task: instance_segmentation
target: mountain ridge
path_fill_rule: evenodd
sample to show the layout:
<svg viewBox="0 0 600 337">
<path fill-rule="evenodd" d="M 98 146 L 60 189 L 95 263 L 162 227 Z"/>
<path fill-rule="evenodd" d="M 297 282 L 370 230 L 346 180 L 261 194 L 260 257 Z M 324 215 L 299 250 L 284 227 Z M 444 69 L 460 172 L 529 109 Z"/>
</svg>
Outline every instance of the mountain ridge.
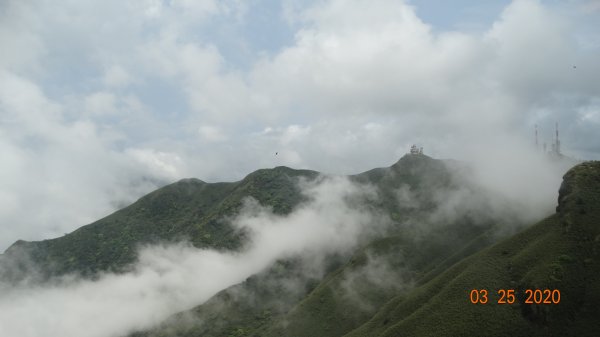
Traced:
<svg viewBox="0 0 600 337">
<path fill-rule="evenodd" d="M 172 319 L 153 330 L 132 336 L 286 336 L 344 336 L 348 337 L 375 336 L 503 336 L 510 334 L 517 336 L 598 336 L 600 325 L 594 320 L 599 310 L 592 304 L 600 302 L 600 290 L 598 286 L 598 255 L 600 199 L 600 162 L 579 164 L 566 173 L 559 193 L 557 213 L 494 244 L 493 231 L 483 231 L 430 271 L 411 290 L 386 292 L 388 299 L 380 302 L 380 306 L 361 318 L 351 313 L 356 307 L 345 302 L 341 305 L 333 304 L 344 298 L 339 296 L 330 297 L 340 287 L 332 286 L 333 282 L 363 259 L 360 253 L 322 279 L 318 286 L 307 292 L 304 298 L 287 308 L 283 313 L 265 316 L 244 307 L 243 301 L 229 300 L 218 304 L 230 303 L 229 309 L 218 309 L 210 301 L 192 310 L 201 323 L 207 312 L 215 319 L 219 315 L 242 318 L 216 330 L 205 324 L 183 328 L 177 319 Z M 486 306 L 470 304 L 468 291 L 486 287 L 490 290 L 490 301 L 497 301 L 495 292 L 499 289 L 515 288 L 518 295 L 517 303 L 511 306 L 492 303 Z M 524 288 L 562 288 L 562 306 L 551 307 L 524 303 Z M 582 224 L 580 216 L 593 216 L 593 220 Z M 392 245 L 402 247 L 392 238 L 388 238 Z M 224 290 L 215 299 L 226 295 L 229 290 Z M 587 293 L 582 295 L 579 286 L 586 288 Z M 582 183 L 581 176 L 587 173 L 588 177 Z M 588 275 L 583 280 L 577 275 Z"/>
<path fill-rule="evenodd" d="M 375 236 L 366 237 L 348 254 L 324 256 L 323 270 L 315 274 L 306 274 L 305 267 L 312 262 L 301 256 L 282 258 L 243 282 L 221 291 L 205 302 L 174 316 L 151 329 L 131 333 L 134 337 L 191 336 L 395 336 L 402 332 L 408 335 L 460 335 L 458 328 L 474 331 L 476 321 L 482 323 L 488 334 L 501 336 L 507 327 L 489 318 L 501 318 L 517 327 L 509 331 L 516 335 L 548 335 L 548 329 L 558 329 L 552 319 L 564 323 L 560 315 L 588 323 L 589 317 L 574 309 L 582 300 L 576 291 L 570 292 L 577 301 L 564 300 L 565 310 L 521 305 L 508 314 L 500 307 L 486 306 L 481 311 L 467 302 L 468 289 L 457 288 L 457 284 L 474 287 L 487 280 L 496 287 L 550 286 L 549 280 L 570 271 L 575 275 L 588 275 L 582 282 L 596 296 L 590 281 L 596 279 L 585 269 L 597 270 L 596 258 L 578 258 L 580 246 L 596 253 L 598 237 L 589 223 L 579 227 L 582 217 L 593 217 L 597 222 L 598 194 L 588 186 L 600 186 L 600 168 L 597 162 L 581 164 L 567 172 L 559 190 L 557 214 L 504 239 L 498 231 L 506 225 L 516 226 L 512 217 L 498 218 L 486 211 L 491 204 L 506 201 L 491 198 L 488 193 L 465 178 L 466 166 L 421 155 L 405 155 L 389 167 L 377 168 L 346 177 L 351 183 L 371 185 L 377 192 L 377 198 L 369 201 L 369 207 L 389 217 L 391 224 Z M 237 182 L 208 183 L 194 178 L 182 179 L 143 196 L 131 205 L 59 238 L 35 242 L 17 241 L 0 256 L 0 268 L 13 283 L 22 281 L 19 275 L 42 268 L 40 280 L 70 274 L 93 278 L 103 272 L 126 273 L 136 260 L 136 250 L 140 245 L 186 241 L 195 247 L 224 251 L 238 251 L 244 244 L 245 234 L 231 227 L 227 220 L 239 212 L 246 198 L 252 198 L 276 215 L 285 216 L 307 201 L 301 187 L 302 181 L 319 182 L 320 172 L 279 167 L 256 170 Z M 462 211 L 450 217 L 438 214 L 441 204 L 458 192 L 459 197 L 469 196 L 476 204 L 457 205 Z M 544 249 L 554 253 L 551 258 L 536 260 Z M 469 313 L 480 320 L 461 319 L 460 312 Z M 472 270 L 490 265 L 503 267 L 487 268 L 483 275 Z M 498 273 L 499 268 L 505 271 L 511 265 L 510 278 Z M 32 261 L 18 260 L 22 249 Z M 452 324 L 443 324 L 440 317 L 452 317 Z M 577 330 L 583 335 L 591 333 L 579 324 Z M 558 241 L 564 231 L 571 241 Z M 531 266 L 536 272 L 527 273 L 524 266 Z M 596 313 L 588 307 L 582 311 Z"/>
<path fill-rule="evenodd" d="M 160 188 L 141 197 L 137 201 L 94 222 L 80 227 L 72 232 L 57 238 L 31 242 L 19 240 L 13 244 L 0 256 L 18 258 L 26 253 L 30 255 L 44 274 L 51 276 L 74 273 L 90 276 L 103 271 L 124 272 L 135 259 L 135 251 L 139 246 L 165 241 L 170 242 L 189 241 L 197 248 L 234 249 L 240 245 L 239 233 L 222 222 L 224 215 L 233 213 L 240 208 L 245 197 L 251 197 L 262 203 L 270 205 L 275 213 L 284 214 L 303 199 L 295 181 L 300 177 L 314 179 L 318 173 L 314 171 L 278 167 L 273 169 L 261 169 L 249 174 L 240 181 L 208 183 L 196 178 L 186 178 Z M 29 266 L 31 262 L 23 261 L 22 266 Z"/>
</svg>

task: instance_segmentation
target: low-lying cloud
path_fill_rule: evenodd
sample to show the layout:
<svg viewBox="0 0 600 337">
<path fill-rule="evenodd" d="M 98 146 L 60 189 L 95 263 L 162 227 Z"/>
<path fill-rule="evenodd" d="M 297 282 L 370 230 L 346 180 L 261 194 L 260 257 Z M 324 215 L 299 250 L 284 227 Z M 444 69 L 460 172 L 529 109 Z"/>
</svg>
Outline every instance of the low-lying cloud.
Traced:
<svg viewBox="0 0 600 337">
<path fill-rule="evenodd" d="M 69 275 L 45 284 L 23 283 L 16 285 L 0 284 L 0 335 L 10 337 L 65 336 L 87 336 L 94 337 L 121 336 L 134 331 L 150 328 L 173 314 L 193 307 L 206 301 L 219 291 L 239 283 L 270 266 L 277 260 L 302 257 L 305 274 L 319 279 L 323 272 L 325 257 L 331 254 L 349 254 L 370 235 L 385 233 L 391 223 L 387 215 L 371 207 L 382 197 L 374 186 L 354 183 L 343 177 L 321 177 L 314 181 L 299 181 L 300 186 L 307 199 L 288 215 L 279 215 L 251 198 L 246 199 L 241 212 L 228 220 L 239 230 L 246 231 L 247 244 L 241 251 L 231 252 L 197 249 L 186 243 L 143 247 L 139 253 L 139 260 L 130 272 L 122 274 L 104 273 L 94 280 L 82 279 Z M 515 172 L 523 172 L 521 165 L 530 165 L 531 175 L 522 176 L 489 170 L 498 174 L 497 180 L 490 182 L 480 176 L 485 169 L 469 167 L 466 163 L 448 163 L 450 172 L 454 172 L 455 187 L 429 191 L 436 208 L 413 224 L 423 236 L 443 226 L 472 217 L 476 224 L 492 221 L 504 224 L 521 224 L 551 211 L 556 199 L 543 192 L 524 193 L 521 185 L 527 182 L 554 184 L 559 169 L 542 157 L 520 157 L 524 162 L 515 163 Z M 413 274 L 374 256 L 367 256 L 367 264 L 346 275 L 342 283 L 343 295 L 353 303 L 369 306 L 361 294 L 366 285 L 385 291 L 402 291 L 410 288 Z M 401 208 L 419 210 L 422 206 L 415 193 L 425 192 L 402 185 L 394 195 Z M 295 286 L 302 283 L 288 281 L 288 285 Z M 520 156 L 518 150 L 511 155 Z"/>
<path fill-rule="evenodd" d="M 242 212 L 231 221 L 237 227 L 248 232 L 249 244 L 242 252 L 221 252 L 197 249 L 186 244 L 146 247 L 141 249 L 138 262 L 131 272 L 123 274 L 103 274 L 96 280 L 84 280 L 67 276 L 50 284 L 13 286 L 1 285 L 2 295 L 0 299 L 0 335 L 8 337 L 30 337 L 47 336 L 76 337 L 83 336 L 96 337 L 119 336 L 138 329 L 148 328 L 175 313 L 202 303 L 221 290 L 235 284 L 264 269 L 279 259 L 298 255 L 313 256 L 318 260 L 328 253 L 342 253 L 355 246 L 363 234 L 385 222 L 361 206 L 357 199 L 374 198 L 374 194 L 367 188 L 350 183 L 346 178 L 323 178 L 317 183 L 305 183 L 304 190 L 309 200 L 287 216 L 274 215 L 271 211 L 252 200 L 248 200 Z"/>
<path fill-rule="evenodd" d="M 454 219 L 471 210 L 489 210 L 492 217 L 501 217 L 508 210 L 522 222 L 533 221 L 552 212 L 564 167 L 551 166 L 533 148 L 533 124 L 540 124 L 540 143 L 550 141 L 555 121 L 559 120 L 566 154 L 589 158 L 599 155 L 600 96 L 596 8 L 591 1 L 575 1 L 563 6 L 534 0 L 514 0 L 480 31 L 440 31 L 420 18 L 418 8 L 405 1 L 319 1 L 299 6 L 297 1 L 286 2 L 284 13 L 290 21 L 291 39 L 266 51 L 234 34 L 221 38 L 209 23 L 240 24 L 251 6 L 238 1 L 171 2 L 149 1 L 130 6 L 114 0 L 95 3 L 73 2 L 60 7 L 50 2 L 5 1 L 0 6 L 0 38 L 4 47 L 0 64 L 0 251 L 18 239 L 33 240 L 59 236 L 105 215 L 166 182 L 193 175 L 207 181 L 239 179 L 256 168 L 284 165 L 336 173 L 354 173 L 395 162 L 414 141 L 435 157 L 462 159 L 474 167 L 469 180 L 499 196 L 489 202 L 480 200 L 468 188 L 437 196 L 442 203 L 430 219 Z M 4 288 L 0 300 L 0 336 L 115 336 L 132 329 L 146 327 L 177 311 L 193 306 L 286 255 L 343 251 L 356 243 L 367 223 L 380 221 L 367 211 L 352 207 L 342 196 L 363 195 L 356 186 L 335 178 L 307 191 L 314 199 L 284 218 L 249 201 L 245 213 L 233 222 L 249 230 L 252 242 L 243 255 L 196 250 L 187 245 L 143 248 L 138 266 L 129 274 L 105 274 L 95 281 L 68 279 L 49 286 Z M 417 207 L 406 188 L 397 194 L 409 205 Z M 231 53 L 243 59 L 241 65 L 231 60 Z M 495 201 L 508 199 L 513 203 L 508 207 Z"/>
</svg>

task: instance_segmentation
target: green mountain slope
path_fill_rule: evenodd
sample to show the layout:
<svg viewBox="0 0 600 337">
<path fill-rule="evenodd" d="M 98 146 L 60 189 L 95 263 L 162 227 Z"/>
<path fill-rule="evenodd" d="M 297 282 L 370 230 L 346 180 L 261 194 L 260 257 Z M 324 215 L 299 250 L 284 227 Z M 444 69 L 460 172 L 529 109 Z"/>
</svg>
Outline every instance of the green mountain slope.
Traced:
<svg viewBox="0 0 600 337">
<path fill-rule="evenodd" d="M 369 336 L 600 336 L 600 239 L 600 162 L 579 164 L 566 174 L 560 192 L 557 213 L 532 227 L 462 261 L 437 277 L 406 295 L 393 298 L 367 323 L 346 336 L 350 337 Z M 526 304 L 527 296 L 526 289 L 558 289 L 561 294 L 560 304 Z M 489 293 L 489 304 L 471 304 L 469 298 L 471 289 L 487 289 Z M 498 304 L 498 289 L 515 289 L 516 299 L 515 304 Z"/>
<path fill-rule="evenodd" d="M 241 206 L 244 198 L 253 197 L 262 204 L 271 206 L 275 213 L 286 214 L 303 199 L 297 184 L 298 178 L 315 179 L 317 172 L 305 170 L 295 170 L 285 167 L 259 170 L 245 177 L 242 181 L 230 183 L 206 183 L 197 179 L 185 179 L 157 190 L 141 198 L 133 204 L 91 224 L 82 227 L 62 237 L 36 242 L 17 241 L 3 255 L 5 274 L 20 274 L 24 271 L 41 269 L 44 275 L 59 275 L 73 272 L 91 276 L 100 271 L 122 271 L 136 259 L 136 250 L 140 245 L 188 240 L 196 247 L 208 247 L 218 249 L 235 249 L 241 245 L 241 233 L 237 232 L 223 220 L 226 216 L 235 214 Z"/>
<path fill-rule="evenodd" d="M 463 258 L 487 246 L 497 239 L 493 230 L 497 222 L 483 215 L 468 211 L 456 219 L 435 219 L 435 225 L 429 217 L 442 200 L 435 196 L 444 196 L 459 188 L 467 188 L 470 192 L 483 198 L 486 194 L 467 184 L 444 162 L 424 156 L 405 156 L 391 167 L 376 169 L 351 177 L 354 181 L 376 185 L 380 194 L 377 206 L 398 222 L 383 235 L 365 242 L 351 257 L 338 259 L 329 264 L 330 271 L 320 279 L 303 279 L 302 265 L 285 261 L 279 263 L 286 266 L 283 273 L 276 272 L 280 267 L 271 269 L 250 278 L 245 282 L 222 292 L 206 303 L 172 318 L 153 331 L 136 333 L 136 336 L 340 336 L 353 330 L 369 320 L 383 304 L 398 294 L 407 293 L 415 284 L 431 278 Z M 399 190 L 410 190 L 412 202 L 407 205 L 399 200 L 397 194 Z M 282 292 L 279 285 L 290 283 L 291 278 L 296 286 Z M 425 229 L 431 225 L 436 229 Z"/>
<path fill-rule="evenodd" d="M 62 237 L 35 242 L 17 241 L 0 256 L 0 265 L 4 279 L 17 279 L 21 276 L 37 271 L 45 277 L 73 273 L 92 276 L 101 271 L 124 271 L 136 258 L 138 246 L 160 242 L 190 241 L 194 246 L 218 249 L 238 249 L 242 243 L 241 233 L 234 231 L 224 219 L 238 213 L 244 198 L 251 197 L 263 205 L 272 207 L 274 213 L 287 214 L 304 199 L 298 186 L 299 178 L 311 180 L 319 176 L 318 171 L 296 170 L 285 167 L 277 167 L 273 169 L 262 169 L 250 174 L 241 181 L 229 183 L 206 183 L 197 179 L 185 179 L 159 189 L 141 198 L 133 204 L 91 224 L 82 227 Z M 432 195 L 436 188 L 450 188 L 457 183 L 445 162 L 422 156 L 405 156 L 390 168 L 375 169 L 349 178 L 360 183 L 370 183 L 376 185 L 382 194 L 381 203 L 375 206 L 384 209 L 394 220 L 399 222 L 410 218 L 415 219 L 418 213 L 432 207 Z M 414 192 L 420 203 L 418 207 L 401 208 L 393 193 L 398 186 L 405 186 Z"/>
<path fill-rule="evenodd" d="M 586 292 L 590 292 L 591 303 L 598 303 L 595 273 L 598 267 L 595 256 L 599 239 L 593 225 L 578 225 L 598 223 L 598 169 L 596 164 L 579 165 L 565 176 L 558 214 L 490 248 L 499 238 L 498 229 L 515 220 L 508 214 L 489 213 L 489 208 L 501 209 L 504 202 L 509 210 L 510 202 L 496 197 L 465 180 L 466 169 L 456 162 L 436 160 L 422 155 L 406 155 L 391 167 L 374 169 L 348 178 L 354 182 L 374 186 L 379 196 L 368 206 L 391 218 L 391 224 L 376 235 L 366 236 L 352 254 L 324 256 L 324 269 L 313 273 L 305 272 L 313 262 L 302 257 L 281 260 L 243 282 L 220 292 L 204 304 L 176 315 L 149 331 L 133 333 L 134 337 L 182 336 L 373 336 L 470 335 L 504 335 L 505 331 L 520 335 L 549 335 L 563 324 L 570 324 L 574 331 L 588 333 L 585 321 L 597 313 L 587 302 Z M 16 242 L 0 258 L 1 277 L 18 280 L 23 271 L 42 269 L 44 277 L 74 272 L 93 277 L 99 271 L 126 271 L 136 258 L 136 250 L 140 245 L 188 240 L 195 246 L 234 251 L 244 245 L 244 233 L 234 230 L 226 220 L 239 212 L 244 198 L 251 197 L 280 214 L 287 214 L 305 200 L 298 185 L 299 179 L 316 179 L 318 172 L 278 167 L 254 172 L 239 182 L 210 184 L 196 179 L 182 180 L 144 196 L 134 204 L 60 238 L 35 242 Z M 560 289 L 563 296 L 561 304 L 554 306 L 479 304 L 469 304 L 469 291 L 486 287 L 492 300 L 498 289 L 515 289 L 519 295 L 528 287 Z M 443 212 L 450 199 L 451 212 Z M 586 286 L 577 293 L 577 284 Z"/>
<path fill-rule="evenodd" d="M 156 329 L 134 335 L 141 336 L 370 336 L 600 336 L 599 310 L 600 296 L 600 163 L 584 163 L 567 172 L 560 190 L 558 213 L 486 249 L 497 238 L 492 227 L 479 227 L 479 231 L 462 231 L 462 239 L 448 237 L 454 246 L 443 246 L 434 231 L 422 241 L 415 240 L 409 228 L 386 237 L 374 240 L 359 250 L 346 262 L 327 273 L 320 281 L 308 280 L 294 293 L 272 286 L 279 284 L 278 277 L 302 279 L 301 274 L 289 265 L 275 273 L 269 270 L 221 293 L 203 305 L 174 317 Z M 526 289 L 557 289 L 561 292 L 560 304 L 526 304 Z M 469 296 L 472 289 L 487 289 L 489 302 L 485 304 L 471 304 Z M 516 295 L 514 304 L 498 304 L 500 289 L 513 289 Z M 391 174 L 374 170 L 363 174 L 381 177 Z M 448 233 L 469 225 L 456 223 Z M 269 275 L 279 275 L 265 282 Z M 377 178 L 369 180 L 377 184 Z"/>
<path fill-rule="evenodd" d="M 463 248 L 448 256 L 430 248 L 434 245 L 422 245 L 401 235 L 375 240 L 355 253 L 349 260 L 341 258 L 330 260 L 328 271 L 323 278 L 307 278 L 303 273 L 304 269 L 300 261 L 280 261 L 271 268 L 248 279 L 244 282 L 221 292 L 204 304 L 173 317 L 152 331 L 136 333 L 131 337 L 205 336 L 340 336 L 358 327 L 369 320 L 383 304 L 398 294 L 404 294 L 412 289 L 414 280 L 427 278 L 438 274 L 448 266 L 493 242 L 494 236 L 471 234 L 479 239 L 466 244 Z M 464 241 L 456 242 L 457 247 L 466 242 Z M 437 263 L 427 259 L 432 257 Z"/>
</svg>

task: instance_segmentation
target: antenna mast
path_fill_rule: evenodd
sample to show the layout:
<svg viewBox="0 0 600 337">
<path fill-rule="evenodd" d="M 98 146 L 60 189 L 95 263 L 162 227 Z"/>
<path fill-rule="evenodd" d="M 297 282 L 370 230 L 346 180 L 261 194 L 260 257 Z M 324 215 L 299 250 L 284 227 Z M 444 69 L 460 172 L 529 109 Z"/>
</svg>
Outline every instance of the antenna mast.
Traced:
<svg viewBox="0 0 600 337">
<path fill-rule="evenodd" d="M 555 144 L 556 154 L 560 154 L 560 143 L 559 136 L 558 123 L 557 121 L 555 125 L 556 129 L 556 142 Z"/>
</svg>

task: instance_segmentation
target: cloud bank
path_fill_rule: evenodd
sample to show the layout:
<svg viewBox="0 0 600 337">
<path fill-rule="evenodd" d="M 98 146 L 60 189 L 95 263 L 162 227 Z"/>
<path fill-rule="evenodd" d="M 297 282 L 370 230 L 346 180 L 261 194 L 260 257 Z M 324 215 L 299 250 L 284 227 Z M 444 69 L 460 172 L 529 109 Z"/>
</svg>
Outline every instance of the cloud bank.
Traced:
<svg viewBox="0 0 600 337">
<path fill-rule="evenodd" d="M 151 327 L 175 313 L 202 303 L 221 290 L 238 283 L 268 267 L 278 259 L 293 257 L 298 255 L 311 256 L 317 261 L 330 253 L 343 253 L 355 246 L 362 236 L 385 222 L 374 214 L 358 206 L 357 200 L 376 198 L 372 190 L 351 183 L 345 179 L 333 177 L 303 186 L 309 200 L 286 217 L 275 215 L 268 209 L 249 199 L 243 211 L 231 222 L 237 227 L 248 231 L 250 242 L 244 251 L 233 253 L 199 250 L 185 244 L 178 245 L 146 247 L 140 251 L 139 261 L 131 272 L 123 274 L 103 274 L 95 281 L 78 279 L 68 276 L 51 284 L 10 286 L 0 283 L 0 335 L 25 337 L 52 336 L 72 337 L 87 336 L 94 337 L 121 336 L 132 331 Z"/>
</svg>

